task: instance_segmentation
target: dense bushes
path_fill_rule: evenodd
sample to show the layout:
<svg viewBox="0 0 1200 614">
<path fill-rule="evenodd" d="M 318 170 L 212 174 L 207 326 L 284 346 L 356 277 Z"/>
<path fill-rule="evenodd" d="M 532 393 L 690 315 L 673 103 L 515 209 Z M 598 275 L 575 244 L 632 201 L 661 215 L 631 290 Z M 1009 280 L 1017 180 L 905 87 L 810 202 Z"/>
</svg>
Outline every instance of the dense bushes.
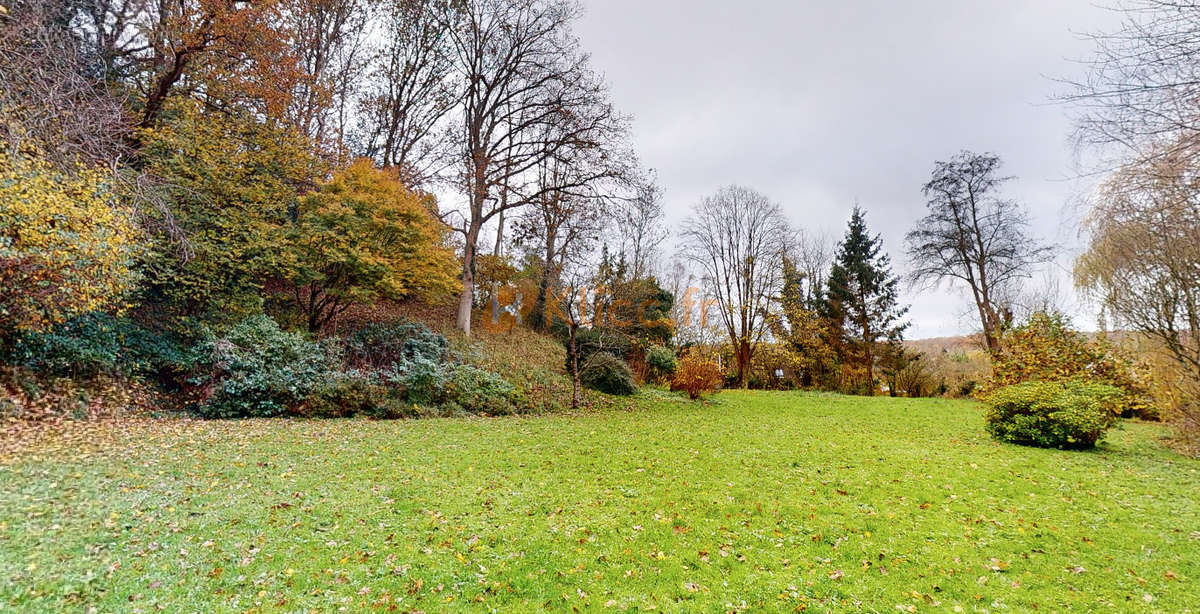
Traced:
<svg viewBox="0 0 1200 614">
<path fill-rule="evenodd" d="M 330 359 L 326 348 L 300 334 L 281 330 L 274 320 L 264 315 L 250 317 L 233 327 L 223 336 L 209 336 L 196 349 L 196 366 L 202 371 L 192 382 L 207 391 L 199 409 L 204 416 L 220 418 L 237 417 L 266 417 L 282 415 L 300 407 L 330 369 Z"/>
<path fill-rule="evenodd" d="M 148 406 L 153 398 L 153 392 L 139 381 L 114 378 L 102 376 L 90 379 L 50 376 L 22 367 L 0 366 L 0 440 L 5 435 L 3 425 L 9 418 L 24 421 L 57 421 L 65 419 L 82 419 L 112 417 L 138 411 Z"/>
<path fill-rule="evenodd" d="M 296 416 L 395 418 L 468 413 L 494 415 L 511 414 L 525 409 L 524 396 L 516 386 L 495 373 L 453 360 L 447 339 L 419 323 L 371 324 L 344 337 L 315 341 L 305 333 L 285 331 L 267 315 L 250 316 L 221 334 L 207 333 L 194 347 L 186 349 L 176 337 L 148 330 L 131 319 L 101 314 L 86 314 L 43 332 L 20 335 L 0 357 L 0 361 L 25 370 L 10 370 L 12 383 L 9 397 L 25 399 L 4 410 L 9 415 L 73 414 L 62 409 L 76 400 L 53 400 L 54 409 L 30 410 L 38 399 L 82 399 L 77 393 L 48 395 L 37 389 L 53 382 L 56 390 L 64 387 L 63 377 L 87 379 L 70 390 L 100 389 L 113 386 L 138 387 L 137 376 L 162 376 L 164 382 L 185 387 L 186 401 L 202 416 L 213 418 Z"/>
<path fill-rule="evenodd" d="M 79 166 L 70 173 L 55 168 L 35 155 L 18 155 L 13 151 L 0 155 L 0 327 L 0 344 L 4 336 L 19 332 L 40 331 L 79 314 L 113 306 L 133 287 L 135 276 L 131 265 L 139 244 L 131 210 L 119 205 L 103 170 Z"/>
<path fill-rule="evenodd" d="M 131 319 L 99 313 L 89 313 L 59 324 L 44 332 L 28 333 L 15 338 L 3 359 L 7 363 L 26 367 L 36 372 L 49 375 L 92 378 L 100 375 L 119 377 L 138 375 L 158 375 L 178 369 L 186 360 L 184 349 L 178 340 L 172 335 L 149 330 Z"/>
<path fill-rule="evenodd" d="M 676 371 L 671 383 L 671 391 L 685 391 L 692 400 L 698 399 L 705 392 L 713 392 L 719 389 L 724 379 L 724 374 L 716 361 L 695 350 L 691 350 L 680 360 Z"/>
<path fill-rule="evenodd" d="M 1115 421 L 1125 392 L 1115 386 L 1072 380 L 1053 382 L 1033 381 L 1002 387 L 989 393 L 985 398 L 989 405 L 985 418 L 988 432 L 997 439 L 1013 443 L 1042 447 L 1072 449 L 1092 448 Z"/>
<path fill-rule="evenodd" d="M 1006 332 L 1001 339 L 1001 350 L 992 356 L 992 375 L 980 391 L 984 395 L 1003 386 L 1030 381 L 1058 381 L 1077 378 L 1111 385 L 1124 391 L 1119 406 L 1119 413 L 1128 416 L 1136 415 L 1145 418 L 1157 418 L 1157 411 L 1150 398 L 1148 380 L 1139 365 L 1124 357 L 1104 339 L 1090 340 L 1083 334 L 1073 329 L 1068 318 L 1062 313 L 1034 313 L 1028 321 Z"/>
<path fill-rule="evenodd" d="M 404 416 L 406 405 L 390 395 L 388 389 L 380 383 L 379 378 L 373 373 L 355 370 L 329 372 L 316 383 L 298 412 L 302 415 L 320 418 L 340 418 L 360 415 L 377 418 L 395 418 Z"/>
<path fill-rule="evenodd" d="M 201 391 L 198 409 L 203 416 L 216 418 L 298 415 L 317 417 L 348 417 L 358 415 L 376 418 L 395 418 L 463 413 L 494 415 L 515 413 L 521 409 L 522 398 L 517 388 L 495 373 L 451 361 L 447 340 L 420 324 L 373 325 L 352 333 L 343 341 L 335 339 L 317 343 L 303 334 L 284 331 L 268 316 L 254 316 L 233 327 L 226 335 L 209 337 L 196 348 L 194 361 L 198 374 L 191 380 Z"/>
<path fill-rule="evenodd" d="M 394 323 L 374 323 L 368 324 L 347 336 L 345 346 L 347 363 L 357 368 L 388 368 L 395 364 L 420 359 L 437 362 L 449 361 L 450 355 L 448 342 L 445 337 L 432 331 L 422 323 L 402 321 Z"/>
<path fill-rule="evenodd" d="M 669 348 L 658 345 L 652 345 L 645 352 L 644 360 L 648 370 L 648 378 L 652 381 L 667 381 L 675 372 L 677 363 L 674 351 Z"/>
<path fill-rule="evenodd" d="M 445 386 L 447 401 L 469 413 L 493 415 L 511 414 L 521 403 L 521 397 L 517 388 L 497 374 L 469 365 L 455 365 L 451 370 Z"/>
<path fill-rule="evenodd" d="M 161 180 L 155 194 L 167 207 L 145 207 L 147 242 L 139 257 L 139 303 L 156 311 L 164 322 L 191 336 L 198 336 L 206 326 L 230 326 L 263 310 L 264 282 L 287 272 L 296 262 L 295 248 L 286 233 L 296 209 L 297 188 L 310 185 L 329 171 L 306 139 L 278 122 L 262 121 L 231 109 L 226 113 L 205 113 L 198 105 L 180 100 L 171 104 L 163 121 L 137 134 L 142 147 L 138 157 L 143 169 Z M 180 236 L 188 238 L 182 246 Z"/>
<path fill-rule="evenodd" d="M 607 352 L 598 352 L 591 355 L 580 369 L 580 382 L 588 388 L 609 394 L 618 395 L 630 395 L 636 392 L 636 384 L 631 370 L 625 361 Z"/>
</svg>

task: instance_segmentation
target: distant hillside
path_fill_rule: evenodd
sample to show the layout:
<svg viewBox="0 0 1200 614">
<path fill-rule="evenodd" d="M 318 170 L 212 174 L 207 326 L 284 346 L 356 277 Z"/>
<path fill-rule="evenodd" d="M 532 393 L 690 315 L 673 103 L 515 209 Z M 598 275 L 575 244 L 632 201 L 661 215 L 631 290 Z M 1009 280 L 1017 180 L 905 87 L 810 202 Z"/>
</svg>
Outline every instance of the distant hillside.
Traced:
<svg viewBox="0 0 1200 614">
<path fill-rule="evenodd" d="M 949 353 L 963 353 L 983 349 L 982 337 L 978 335 L 969 335 L 967 336 L 954 336 L 909 340 L 905 340 L 905 346 L 914 351 L 932 355 L 945 351 Z"/>
<path fill-rule="evenodd" d="M 981 333 L 962 336 L 953 336 L 908 340 L 904 341 L 905 346 L 911 350 L 931 355 L 945 350 L 950 353 L 967 352 L 985 349 Z M 1134 347 L 1143 337 L 1137 333 L 1130 331 L 1110 331 L 1103 333 L 1092 331 L 1080 331 L 1084 336 L 1091 340 L 1096 340 L 1102 336 L 1106 336 L 1109 341 L 1115 345 L 1128 348 Z"/>
</svg>

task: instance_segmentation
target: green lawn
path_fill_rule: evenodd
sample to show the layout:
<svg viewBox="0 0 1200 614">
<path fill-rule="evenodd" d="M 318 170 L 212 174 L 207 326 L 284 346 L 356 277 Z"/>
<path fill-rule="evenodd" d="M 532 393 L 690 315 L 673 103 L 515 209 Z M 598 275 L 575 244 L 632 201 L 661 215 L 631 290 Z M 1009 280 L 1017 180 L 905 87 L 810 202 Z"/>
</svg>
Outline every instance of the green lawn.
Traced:
<svg viewBox="0 0 1200 614">
<path fill-rule="evenodd" d="M 639 398 L 640 409 L 575 416 L 385 422 L 349 421 L 144 422 L 88 433 L 102 449 L 90 452 L 67 439 L 67 451 L 28 454 L 0 468 L 0 611 L 283 611 L 504 611 L 572 610 L 685 612 L 829 610 L 894 611 L 1200 611 L 1200 463 L 1175 456 L 1162 446 L 1157 425 L 1127 424 L 1096 452 L 1038 450 L 994 443 L 983 434 L 980 408 L 972 403 L 940 400 L 871 399 L 800 393 L 723 393 L 710 405 L 692 404 L 653 390 Z"/>
</svg>

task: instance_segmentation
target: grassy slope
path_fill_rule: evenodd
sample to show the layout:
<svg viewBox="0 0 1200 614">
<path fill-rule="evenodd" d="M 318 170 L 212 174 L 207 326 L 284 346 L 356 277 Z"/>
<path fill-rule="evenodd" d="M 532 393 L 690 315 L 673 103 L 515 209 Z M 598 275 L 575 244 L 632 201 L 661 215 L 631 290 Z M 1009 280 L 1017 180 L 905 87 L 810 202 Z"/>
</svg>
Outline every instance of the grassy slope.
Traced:
<svg viewBox="0 0 1200 614">
<path fill-rule="evenodd" d="M 1158 445 L 1156 425 L 1129 424 L 1097 453 L 1070 453 L 1000 445 L 983 437 L 979 408 L 960 401 L 871 399 L 795 393 L 724 393 L 709 407 L 648 391 L 639 412 L 601 412 L 584 416 L 391 422 L 165 422 L 89 432 L 104 449 L 28 456 L 0 469 L 0 609 L 48 611 L 71 603 L 107 611 L 203 611 L 368 609 L 498 611 L 641 609 L 683 611 L 834 609 L 944 611 L 1101 609 L 1174 612 L 1196 611 L 1200 600 L 1200 463 L 1173 456 Z"/>
</svg>

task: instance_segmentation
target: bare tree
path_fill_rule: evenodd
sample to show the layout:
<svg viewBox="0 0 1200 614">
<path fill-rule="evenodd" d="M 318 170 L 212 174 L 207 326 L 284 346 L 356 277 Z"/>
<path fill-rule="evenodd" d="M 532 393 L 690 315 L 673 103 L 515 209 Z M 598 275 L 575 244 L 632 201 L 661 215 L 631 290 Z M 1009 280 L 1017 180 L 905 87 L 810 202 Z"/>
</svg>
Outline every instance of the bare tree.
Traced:
<svg viewBox="0 0 1200 614">
<path fill-rule="evenodd" d="M 784 249 L 791 241 L 791 231 L 779 206 L 754 190 L 738 186 L 728 186 L 705 198 L 696 206 L 691 217 L 683 226 L 682 236 L 687 256 L 703 273 L 703 279 L 717 301 L 721 319 L 734 351 L 739 385 L 748 387 L 753 354 L 769 328 L 768 310 L 780 287 Z"/>
<path fill-rule="evenodd" d="M 70 3 L 66 0 L 40 2 L 24 0 L 10 5 L 0 16 L 0 135 L 9 156 L 31 148 L 54 163 L 69 167 L 76 161 L 98 164 L 111 164 L 127 153 L 124 140 L 132 121 L 122 101 L 93 68 L 88 45 L 74 36 L 65 25 L 72 15 Z"/>
<path fill-rule="evenodd" d="M 821 300 L 831 266 L 833 262 L 835 245 L 832 239 L 827 234 L 811 234 L 799 229 L 795 234 L 795 240 L 789 247 L 787 256 L 792 265 L 804 280 L 800 298 L 804 305 L 812 308 Z"/>
<path fill-rule="evenodd" d="M 445 142 L 442 122 L 458 100 L 448 30 L 452 23 L 448 6 L 443 0 L 390 0 L 383 14 L 381 35 L 385 42 L 374 59 L 367 91 L 360 103 L 362 143 L 363 152 L 384 165 L 400 167 L 411 184 L 420 185 L 434 179 L 445 166 Z"/>
<path fill-rule="evenodd" d="M 287 0 L 287 8 L 282 18 L 292 35 L 300 73 L 287 112 L 289 120 L 296 128 L 333 153 L 342 148 L 346 138 L 347 125 L 354 100 L 355 84 L 364 73 L 367 59 L 364 41 L 372 15 L 372 0 Z"/>
<path fill-rule="evenodd" d="M 592 183 L 598 177 L 587 173 L 565 173 L 569 183 L 550 187 L 538 180 L 538 168 L 565 150 L 591 150 L 602 156 L 611 143 L 622 138 L 629 122 L 615 112 L 607 100 L 606 85 L 588 68 L 588 61 L 568 27 L 580 11 L 576 4 L 567 0 L 473 0 L 453 4 L 445 13 L 454 71 L 462 87 L 453 147 L 457 172 L 456 182 L 466 197 L 466 209 L 451 226 L 463 236 L 462 290 L 456 324 L 466 334 L 470 334 L 475 285 L 475 262 L 481 230 L 485 224 L 505 211 L 537 201 L 549 191 L 568 191 Z M 595 173 L 610 174 L 606 165 L 597 165 Z"/>
<path fill-rule="evenodd" d="M 1144 162 L 1128 165 L 1109 178 L 1098 192 L 1094 207 L 1085 223 L 1091 239 L 1087 250 L 1076 263 L 1076 283 L 1100 300 L 1107 313 L 1119 323 L 1150 336 L 1165 347 L 1179 368 L 1194 382 L 1200 382 L 1200 174 L 1194 162 L 1196 154 L 1168 144 L 1167 151 Z M 1200 399 L 1191 399 L 1190 416 L 1195 426 L 1200 430 Z"/>
<path fill-rule="evenodd" d="M 589 251 L 594 247 L 605 227 L 612 208 L 612 202 L 596 184 L 585 185 L 576 190 L 542 190 L 538 200 L 527 207 L 516 223 L 517 243 L 537 251 L 542 264 L 537 293 L 528 318 L 530 325 L 539 330 L 550 324 L 547 317 L 547 306 L 559 284 L 561 275 L 568 262 Z M 540 171 L 540 181 L 548 186 L 563 185 L 571 182 L 562 174 L 576 170 L 574 165 L 562 164 L 557 159 L 545 161 Z"/>
<path fill-rule="evenodd" d="M 1084 80 L 1066 80 L 1072 90 L 1060 99 L 1078 108 L 1076 138 L 1080 146 L 1116 147 L 1118 152 L 1136 156 L 1161 154 L 1163 140 L 1178 144 L 1200 137 L 1200 45 L 1200 3 L 1195 0 L 1120 0 L 1111 8 L 1124 14 L 1120 28 L 1112 32 L 1097 32 L 1089 35 L 1096 45 L 1096 55 L 1087 62 L 1088 72 Z"/>
<path fill-rule="evenodd" d="M 142 225 L 159 230 L 176 241 L 183 257 L 190 257 L 190 247 L 170 212 L 160 179 L 123 164 L 134 155 L 127 138 L 135 122 L 119 86 L 109 80 L 110 70 L 124 70 L 117 59 L 130 43 L 122 23 L 147 3 L 143 0 L 113 1 L 106 3 L 110 22 L 104 32 L 71 26 L 81 20 L 80 11 L 97 11 L 98 2 L 55 0 L 40 2 L 17 2 L 0 13 L 0 145 L 10 157 L 32 152 L 67 172 L 75 172 L 81 163 L 94 168 L 106 168 L 115 190 L 123 196 L 123 204 L 132 205 Z"/>
<path fill-rule="evenodd" d="M 67 2 L 52 0 L 58 4 L 69 4 L 70 16 L 63 20 L 63 25 L 69 27 L 76 40 L 80 42 L 95 72 L 94 76 L 108 82 L 128 84 L 135 82 L 143 68 L 141 59 L 151 49 L 146 36 L 148 26 L 158 13 L 160 0 L 71 0 Z"/>
<path fill-rule="evenodd" d="M 978 154 L 964 151 L 948 161 L 936 161 L 932 177 L 922 188 L 927 200 L 928 215 L 918 221 L 906 236 L 908 255 L 914 266 L 909 278 L 916 284 L 937 284 L 947 279 L 965 284 L 972 294 L 988 350 L 995 353 L 999 348 L 999 334 L 1011 317 L 1011 306 L 1003 303 L 1002 298 L 1016 281 L 1030 277 L 1035 266 L 1049 261 L 1053 253 L 1050 247 L 1039 244 L 1029 233 L 1028 213 L 1013 201 L 1002 198 L 997 194 L 1000 187 L 1011 178 L 997 175 L 1002 163 L 994 154 Z"/>
<path fill-rule="evenodd" d="M 617 207 L 615 221 L 622 253 L 626 256 L 632 278 L 637 279 L 652 275 L 659 250 L 669 234 L 665 224 L 661 190 L 652 175 L 641 183 L 636 197 L 623 202 Z"/>
</svg>

